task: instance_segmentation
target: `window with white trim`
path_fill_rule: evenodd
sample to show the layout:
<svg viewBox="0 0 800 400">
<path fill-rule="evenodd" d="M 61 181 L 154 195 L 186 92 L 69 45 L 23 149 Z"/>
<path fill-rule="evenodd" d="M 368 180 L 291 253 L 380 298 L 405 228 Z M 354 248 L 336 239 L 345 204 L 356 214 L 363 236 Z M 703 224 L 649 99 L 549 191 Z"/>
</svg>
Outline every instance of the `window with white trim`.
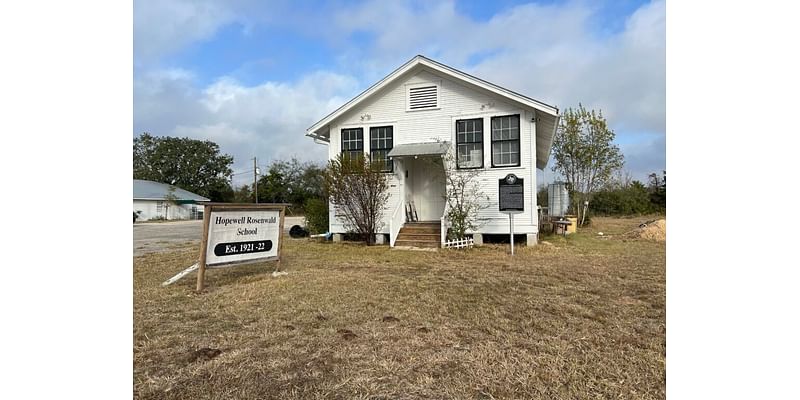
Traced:
<svg viewBox="0 0 800 400">
<path fill-rule="evenodd" d="M 393 147 L 393 126 L 384 126 L 382 127 L 370 127 L 370 159 L 372 163 L 376 162 L 381 163 L 381 171 L 386 172 L 393 172 L 393 161 L 389 159 L 388 154 Z"/>
<path fill-rule="evenodd" d="M 483 118 L 475 118 L 477 119 L 456 120 L 457 168 L 461 169 L 478 168 L 483 167 Z"/>
<path fill-rule="evenodd" d="M 491 117 L 492 167 L 520 166 L 520 115 L 509 115 L 511 116 Z"/>
<path fill-rule="evenodd" d="M 363 156 L 363 128 L 350 128 L 341 130 L 341 150 L 344 159 L 353 159 L 356 157 Z"/>
</svg>

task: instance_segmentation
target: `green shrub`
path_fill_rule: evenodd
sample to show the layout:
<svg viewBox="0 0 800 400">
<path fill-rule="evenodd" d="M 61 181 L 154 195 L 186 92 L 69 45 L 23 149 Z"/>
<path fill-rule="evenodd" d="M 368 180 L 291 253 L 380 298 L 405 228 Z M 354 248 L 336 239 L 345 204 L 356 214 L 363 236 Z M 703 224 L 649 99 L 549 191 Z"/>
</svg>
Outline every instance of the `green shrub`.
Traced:
<svg viewBox="0 0 800 400">
<path fill-rule="evenodd" d="M 591 212 L 595 214 L 604 215 L 626 215 L 645 214 L 654 211 L 650 201 L 650 196 L 646 187 L 638 181 L 633 181 L 631 184 L 625 187 L 603 190 L 597 193 L 593 196 L 589 206 Z"/>
<path fill-rule="evenodd" d="M 304 207 L 305 211 L 306 227 L 312 234 L 327 233 L 329 228 L 329 213 L 328 202 L 319 198 L 311 198 L 306 201 Z"/>
</svg>

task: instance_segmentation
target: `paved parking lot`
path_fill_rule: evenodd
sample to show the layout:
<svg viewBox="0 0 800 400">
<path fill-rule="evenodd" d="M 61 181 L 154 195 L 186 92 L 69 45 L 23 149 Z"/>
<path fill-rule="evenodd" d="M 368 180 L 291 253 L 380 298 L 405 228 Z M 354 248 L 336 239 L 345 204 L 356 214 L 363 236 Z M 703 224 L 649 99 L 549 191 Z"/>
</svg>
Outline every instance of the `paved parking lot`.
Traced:
<svg viewBox="0 0 800 400">
<path fill-rule="evenodd" d="M 153 223 L 143 222 L 133 224 L 133 249 L 134 257 L 153 252 L 158 252 L 173 247 L 191 243 L 199 243 L 202 232 L 202 220 L 192 220 L 190 221 L 154 222 Z M 303 225 L 303 217 L 290 217 L 286 216 L 284 223 L 284 230 L 286 234 L 293 225 Z"/>
</svg>

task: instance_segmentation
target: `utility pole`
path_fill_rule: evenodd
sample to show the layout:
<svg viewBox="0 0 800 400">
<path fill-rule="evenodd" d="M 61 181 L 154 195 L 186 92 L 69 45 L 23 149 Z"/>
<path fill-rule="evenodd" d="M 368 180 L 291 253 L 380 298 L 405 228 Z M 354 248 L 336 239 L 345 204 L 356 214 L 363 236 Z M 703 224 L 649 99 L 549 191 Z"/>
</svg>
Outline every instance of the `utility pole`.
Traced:
<svg viewBox="0 0 800 400">
<path fill-rule="evenodd" d="M 258 176 L 257 169 L 257 164 L 256 157 L 253 158 L 254 166 L 254 193 L 255 201 L 256 205 L 258 203 L 257 190 L 257 174 Z"/>
</svg>

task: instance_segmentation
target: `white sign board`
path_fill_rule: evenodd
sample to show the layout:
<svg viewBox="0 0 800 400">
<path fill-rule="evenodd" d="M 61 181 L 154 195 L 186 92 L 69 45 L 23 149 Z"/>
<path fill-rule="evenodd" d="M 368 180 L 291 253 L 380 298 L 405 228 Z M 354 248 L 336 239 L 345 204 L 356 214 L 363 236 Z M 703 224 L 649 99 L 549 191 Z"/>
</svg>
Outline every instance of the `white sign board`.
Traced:
<svg viewBox="0 0 800 400">
<path fill-rule="evenodd" d="M 206 265 L 211 266 L 245 262 L 249 261 L 277 259 L 279 255 L 278 251 L 281 237 L 280 216 L 280 210 L 212 210 L 210 214 L 207 237 L 208 242 L 206 250 Z"/>
</svg>

